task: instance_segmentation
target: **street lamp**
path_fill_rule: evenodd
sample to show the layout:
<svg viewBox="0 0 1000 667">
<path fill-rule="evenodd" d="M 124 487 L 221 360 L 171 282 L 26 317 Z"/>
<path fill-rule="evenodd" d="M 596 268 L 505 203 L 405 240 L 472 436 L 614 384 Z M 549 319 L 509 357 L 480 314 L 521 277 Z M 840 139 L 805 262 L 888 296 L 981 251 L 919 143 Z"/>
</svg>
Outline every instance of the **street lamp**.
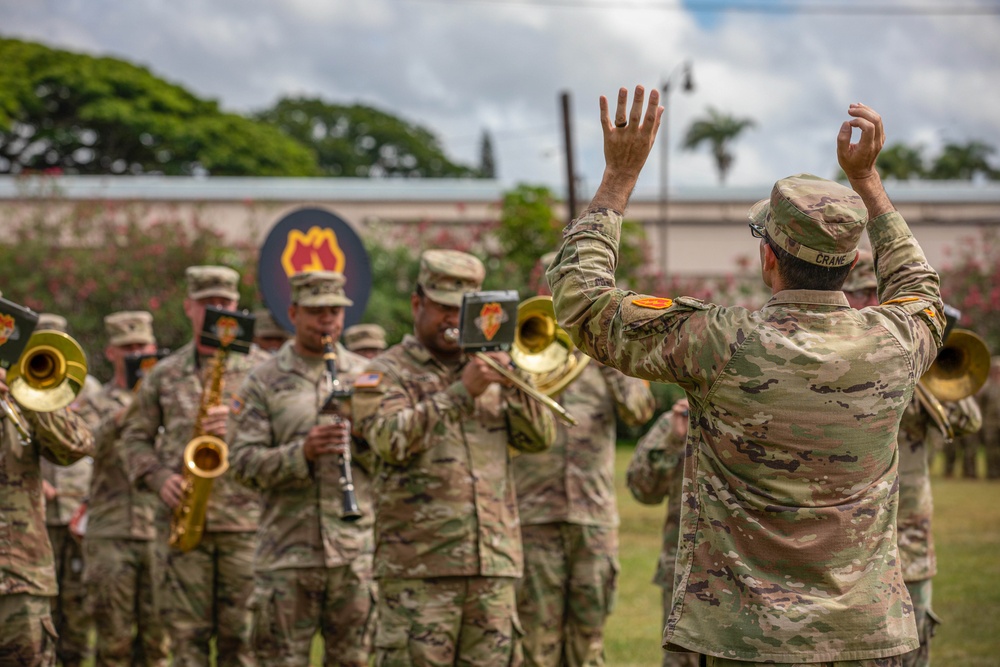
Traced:
<svg viewBox="0 0 1000 667">
<path fill-rule="evenodd" d="M 660 212 L 660 255 L 665 277 L 668 271 L 667 242 L 669 226 L 668 203 L 669 196 L 668 189 L 669 131 L 670 116 L 668 107 L 669 95 L 672 90 L 671 86 L 675 78 L 679 73 L 683 78 L 681 88 L 682 92 L 689 93 L 695 89 L 692 73 L 692 66 L 690 61 L 686 61 L 675 67 L 661 87 L 661 101 L 664 108 L 661 132 L 662 136 L 661 153 Z"/>
</svg>

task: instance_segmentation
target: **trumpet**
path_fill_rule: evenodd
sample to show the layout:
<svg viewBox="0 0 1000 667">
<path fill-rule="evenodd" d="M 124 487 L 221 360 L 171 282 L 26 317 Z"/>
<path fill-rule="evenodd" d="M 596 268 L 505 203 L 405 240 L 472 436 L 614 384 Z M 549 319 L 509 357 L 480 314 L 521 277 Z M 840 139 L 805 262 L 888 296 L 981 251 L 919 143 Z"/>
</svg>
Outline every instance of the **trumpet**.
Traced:
<svg viewBox="0 0 1000 667">
<path fill-rule="evenodd" d="M 7 381 L 11 397 L 24 408 L 37 412 L 51 412 L 65 407 L 72 403 L 83 388 L 87 373 L 86 356 L 77 341 L 67 334 L 52 330 L 41 330 L 33 333 L 18 361 L 7 372 Z M 27 423 L 5 395 L 0 400 L 0 406 L 14 425 L 22 445 L 27 445 L 31 438 Z"/>
<path fill-rule="evenodd" d="M 483 361 L 494 370 L 510 381 L 519 389 L 534 399 L 542 403 L 551 410 L 563 421 L 569 425 L 576 425 L 576 421 L 559 403 L 529 384 L 483 352 L 472 352 L 475 356 Z M 444 333 L 445 339 L 451 342 L 458 342 L 460 338 L 459 328 L 449 328 Z"/>
</svg>

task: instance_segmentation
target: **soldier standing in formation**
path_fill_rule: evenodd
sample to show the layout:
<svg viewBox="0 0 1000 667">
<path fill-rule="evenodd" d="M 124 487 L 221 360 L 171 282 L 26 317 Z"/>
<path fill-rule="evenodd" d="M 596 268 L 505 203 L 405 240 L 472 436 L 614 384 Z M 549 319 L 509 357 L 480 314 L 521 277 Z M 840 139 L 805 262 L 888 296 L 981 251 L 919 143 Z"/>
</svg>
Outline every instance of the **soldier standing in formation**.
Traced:
<svg viewBox="0 0 1000 667">
<path fill-rule="evenodd" d="M 344 345 L 348 350 L 368 359 L 372 359 L 383 352 L 387 347 L 385 330 L 377 324 L 358 324 L 347 328 L 344 332 Z"/>
<path fill-rule="evenodd" d="M 324 335 L 339 339 L 344 319 L 344 308 L 353 304 L 344 294 L 344 277 L 337 272 L 319 271 L 292 275 L 290 318 L 295 327 L 294 338 L 277 352 L 275 357 L 254 369 L 236 394 L 227 430 L 231 438 L 231 460 L 236 479 L 262 495 L 262 511 L 256 541 L 252 644 L 260 665 L 308 664 L 313 636 L 319 631 L 325 640 L 326 664 L 359 667 L 368 666 L 373 595 L 372 587 L 373 517 L 369 476 L 358 461 L 371 458 L 370 452 L 354 451 L 353 479 L 362 517 L 353 523 L 343 519 L 343 496 L 336 459 L 351 444 L 349 419 L 329 423 L 320 412 L 335 387 L 324 363 Z M 336 344 L 336 379 L 348 388 L 367 360 Z"/>
<path fill-rule="evenodd" d="M 211 639 L 215 636 L 219 666 L 255 664 L 248 642 L 250 619 L 247 603 L 253 587 L 252 559 L 259 512 L 259 495 L 237 484 L 228 473 L 214 480 L 209 498 L 205 530 L 199 545 L 187 553 L 171 548 L 167 556 L 167 584 L 162 596 L 161 610 L 170 635 L 175 667 L 208 665 Z M 183 306 L 196 338 L 156 364 L 144 379 L 126 416 L 122 436 L 130 480 L 156 492 L 162 501 L 156 530 L 161 543 L 169 537 L 170 513 L 180 505 L 185 477 L 181 474 L 184 448 L 192 438 L 213 363 L 213 349 L 204 347 L 198 342 L 207 305 L 233 311 L 238 305 L 238 273 L 226 266 L 197 266 L 186 269 L 188 293 Z M 230 391 L 240 386 L 250 370 L 270 357 L 254 346 L 248 355 L 229 354 L 223 378 Z M 206 433 L 225 440 L 229 400 L 220 405 L 208 407 L 200 428 Z"/>
<path fill-rule="evenodd" d="M 58 594 L 53 599 L 53 620 L 59 637 L 56 651 L 58 659 L 66 667 L 76 667 L 89 657 L 88 634 L 92 625 L 86 598 L 86 589 L 83 579 L 85 562 L 81 544 L 71 533 L 70 524 L 85 502 L 92 474 L 92 458 L 88 456 L 69 466 L 60 466 L 42 458 L 43 491 L 46 499 L 46 524 L 55 559 Z M 68 325 L 67 319 L 55 313 L 40 313 L 35 331 L 47 330 L 67 333 Z M 88 374 L 83 388 L 75 403 L 100 390 L 100 382 Z"/>
<path fill-rule="evenodd" d="M 638 86 L 629 112 L 627 89 L 620 89 L 613 122 L 606 98 L 600 98 L 606 166 L 600 187 L 586 212 L 569 226 L 548 276 L 559 321 L 586 353 L 629 374 L 653 381 L 677 382 L 687 393 L 691 412 L 685 468 L 677 583 L 663 645 L 699 652 L 708 666 L 772 663 L 841 662 L 862 666 L 898 663 L 897 656 L 920 646 L 895 546 L 897 431 L 917 379 L 934 361 L 945 324 L 938 279 L 906 225 L 885 194 L 874 163 L 885 139 L 880 116 L 865 105 L 852 104 L 837 137 L 837 157 L 854 190 L 805 173 L 777 181 L 769 198 L 751 208 L 751 232 L 760 239 L 761 273 L 774 296 L 758 311 L 707 304 L 695 299 L 646 297 L 615 288 L 614 270 L 623 212 L 650 150 L 663 111 L 655 88 L 644 111 L 644 90 Z M 883 304 L 860 311 L 852 310 L 841 289 L 866 226 L 875 253 Z M 853 127 L 861 129 L 860 142 L 851 144 Z"/>
<path fill-rule="evenodd" d="M 254 311 L 254 342 L 261 350 L 271 353 L 277 352 L 286 341 L 292 336 L 278 324 L 268 309 L 262 308 Z"/>
<path fill-rule="evenodd" d="M 545 407 L 516 388 L 479 358 L 464 355 L 455 336 L 463 294 L 480 289 L 486 271 L 479 259 L 459 251 L 427 250 L 421 256 L 417 286 L 411 298 L 415 332 L 375 359 L 355 382 L 354 422 L 379 457 L 373 480 L 376 514 L 375 573 L 379 583 L 378 624 L 375 641 L 377 665 L 507 665 L 513 660 L 518 634 L 514 579 L 523 573 L 517 508 L 508 447 L 531 453 L 551 446 L 555 433 L 552 415 Z M 508 364 L 507 354 L 494 354 L 499 363 Z"/>
<path fill-rule="evenodd" d="M 55 665 L 56 633 L 52 618 L 53 599 L 57 595 L 58 587 L 52 547 L 47 533 L 40 461 L 44 459 L 64 467 L 93 453 L 93 439 L 84 422 L 66 408 L 43 414 L 19 408 L 8 394 L 5 370 L 0 369 L 0 396 L 26 418 L 31 438 L 23 444 L 10 418 L 0 418 L 0 560 L 0 664 L 31 667 Z"/>
<path fill-rule="evenodd" d="M 147 489 L 138 489 L 129 483 L 120 439 L 123 417 L 134 396 L 127 379 L 126 356 L 154 354 L 157 350 L 150 313 L 143 311 L 124 311 L 103 318 L 109 342 L 104 354 L 113 367 L 113 377 L 100 391 L 79 401 L 77 411 L 91 428 L 95 439 L 94 465 L 89 494 L 86 531 L 83 542 L 86 563 L 85 580 L 96 632 L 96 666 L 127 666 L 136 664 L 166 667 L 168 658 L 168 638 L 159 613 L 157 601 L 163 590 L 164 563 L 156 542 L 156 511 L 159 500 Z"/>
<path fill-rule="evenodd" d="M 682 484 L 689 411 L 688 398 L 681 398 L 675 402 L 670 411 L 663 413 L 649 430 L 638 442 L 627 470 L 627 485 L 634 498 L 644 504 L 656 505 L 667 499 L 667 511 L 663 531 L 663 543 L 653 582 L 662 590 L 663 622 L 664 627 L 671 611 L 679 537 Z M 662 667 L 699 667 L 698 654 L 678 651 L 664 651 Z"/>
<path fill-rule="evenodd" d="M 933 443 L 940 434 L 933 418 L 914 395 L 902 415 L 897 438 L 899 453 L 899 495 L 896 525 L 897 541 L 903 576 L 913 607 L 920 646 L 902 656 L 902 667 L 927 667 L 930 663 L 930 641 L 938 621 L 931 608 L 932 578 L 936 573 L 936 559 L 931 529 L 933 506 L 930 477 L 930 464 L 936 452 Z M 861 251 L 858 260 L 842 288 L 852 308 L 860 309 L 878 306 L 878 284 L 871 252 Z M 973 396 L 955 402 L 941 402 L 955 436 L 971 434 L 979 430 L 982 422 L 980 410 Z"/>
<path fill-rule="evenodd" d="M 985 385 L 976 397 L 981 409 L 983 417 L 983 426 L 979 433 L 981 442 L 985 451 L 987 470 L 987 479 L 995 480 L 1000 478 L 1000 356 L 992 356 L 989 376 Z"/>
<path fill-rule="evenodd" d="M 655 405 L 647 383 L 593 361 L 556 398 L 577 423 L 571 427 L 558 420 L 554 446 L 544 452 L 512 459 L 524 553 L 524 574 L 517 584 L 518 615 L 525 631 L 523 639 L 524 655 L 526 665 L 579 667 L 604 665 L 603 628 L 614 602 L 618 569 L 618 513 L 614 485 L 614 468 L 617 433 L 616 415 L 628 426 L 639 426 L 651 418 Z M 582 363 L 583 354 L 573 351 L 577 363 Z"/>
</svg>

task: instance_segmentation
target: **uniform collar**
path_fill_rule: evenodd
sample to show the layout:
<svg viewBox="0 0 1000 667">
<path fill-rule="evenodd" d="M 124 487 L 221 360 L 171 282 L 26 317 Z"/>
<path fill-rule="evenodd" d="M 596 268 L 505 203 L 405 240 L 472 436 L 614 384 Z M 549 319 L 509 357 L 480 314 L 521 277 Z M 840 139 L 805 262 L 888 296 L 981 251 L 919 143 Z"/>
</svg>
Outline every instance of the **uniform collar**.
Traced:
<svg viewBox="0 0 1000 667">
<path fill-rule="evenodd" d="M 838 290 L 816 290 L 792 289 L 790 290 L 783 290 L 773 295 L 771 299 L 765 304 L 765 308 L 787 305 L 804 305 L 829 306 L 851 308 L 844 293 Z"/>
<path fill-rule="evenodd" d="M 285 342 L 275 354 L 278 366 L 284 372 L 291 372 L 312 380 L 318 380 L 326 370 L 322 357 L 314 358 L 305 358 L 294 351 L 294 337 Z M 339 359 L 342 349 L 339 342 L 334 345 Z"/>
<path fill-rule="evenodd" d="M 451 370 L 446 365 L 441 362 L 412 334 L 406 334 L 401 343 L 407 354 L 422 366 L 433 365 L 445 370 Z M 462 359 L 459 364 L 459 368 L 465 365 L 467 358 L 463 355 Z"/>
</svg>

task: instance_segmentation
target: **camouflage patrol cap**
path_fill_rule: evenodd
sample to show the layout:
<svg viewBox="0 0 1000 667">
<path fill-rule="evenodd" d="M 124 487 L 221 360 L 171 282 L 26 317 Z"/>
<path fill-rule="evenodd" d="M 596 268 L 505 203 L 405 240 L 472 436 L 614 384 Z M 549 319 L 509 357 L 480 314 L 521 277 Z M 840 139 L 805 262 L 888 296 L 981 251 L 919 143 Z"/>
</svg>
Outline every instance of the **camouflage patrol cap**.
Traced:
<svg viewBox="0 0 1000 667">
<path fill-rule="evenodd" d="M 872 253 L 866 250 L 859 250 L 857 262 L 851 270 L 842 288 L 844 292 L 854 292 L 869 289 L 877 288 L 877 280 Z"/>
<path fill-rule="evenodd" d="M 861 198 L 852 190 L 838 183 L 809 174 L 798 174 L 776 182 L 769 198 L 758 202 L 749 210 L 749 218 L 755 223 L 763 226 L 771 240 L 795 257 L 812 264 L 830 268 L 847 266 L 854 260 L 859 240 L 868 220 L 867 208 Z"/>
<path fill-rule="evenodd" d="M 359 350 L 370 349 L 385 350 L 387 346 L 385 330 L 377 324 L 359 324 L 347 328 L 344 332 L 343 337 L 345 346 L 348 350 L 353 352 Z"/>
<path fill-rule="evenodd" d="M 67 333 L 68 325 L 66 318 L 57 314 L 51 313 L 40 313 L 38 317 L 38 321 L 35 329 L 40 331 L 43 330 L 55 330 L 63 333 Z"/>
<path fill-rule="evenodd" d="M 440 304 L 458 307 L 462 305 L 462 298 L 465 293 L 479 290 L 485 277 L 485 267 L 479 259 L 470 254 L 453 250 L 434 250 L 426 250 L 421 256 L 417 282 L 428 298 Z"/>
<path fill-rule="evenodd" d="M 104 318 L 105 331 L 109 339 L 109 344 L 113 346 L 121 346 L 135 344 L 155 344 L 155 338 L 153 333 L 152 324 L 153 319 L 151 313 L 144 311 L 120 311 L 109 315 Z"/>
<path fill-rule="evenodd" d="M 261 338 L 276 338 L 289 339 L 292 335 L 281 327 L 267 309 L 259 309 L 254 311 L 254 336 Z"/>
<path fill-rule="evenodd" d="M 302 306 L 350 306 L 354 303 L 345 295 L 344 288 L 347 279 L 339 272 L 321 270 L 299 273 L 292 276 L 289 280 L 291 288 L 291 303 Z"/>
<path fill-rule="evenodd" d="M 240 278 L 239 273 L 229 267 L 221 266 L 193 266 L 186 269 L 186 276 L 188 287 L 188 297 L 195 300 L 211 297 L 220 297 L 239 301 L 238 283 Z"/>
</svg>

